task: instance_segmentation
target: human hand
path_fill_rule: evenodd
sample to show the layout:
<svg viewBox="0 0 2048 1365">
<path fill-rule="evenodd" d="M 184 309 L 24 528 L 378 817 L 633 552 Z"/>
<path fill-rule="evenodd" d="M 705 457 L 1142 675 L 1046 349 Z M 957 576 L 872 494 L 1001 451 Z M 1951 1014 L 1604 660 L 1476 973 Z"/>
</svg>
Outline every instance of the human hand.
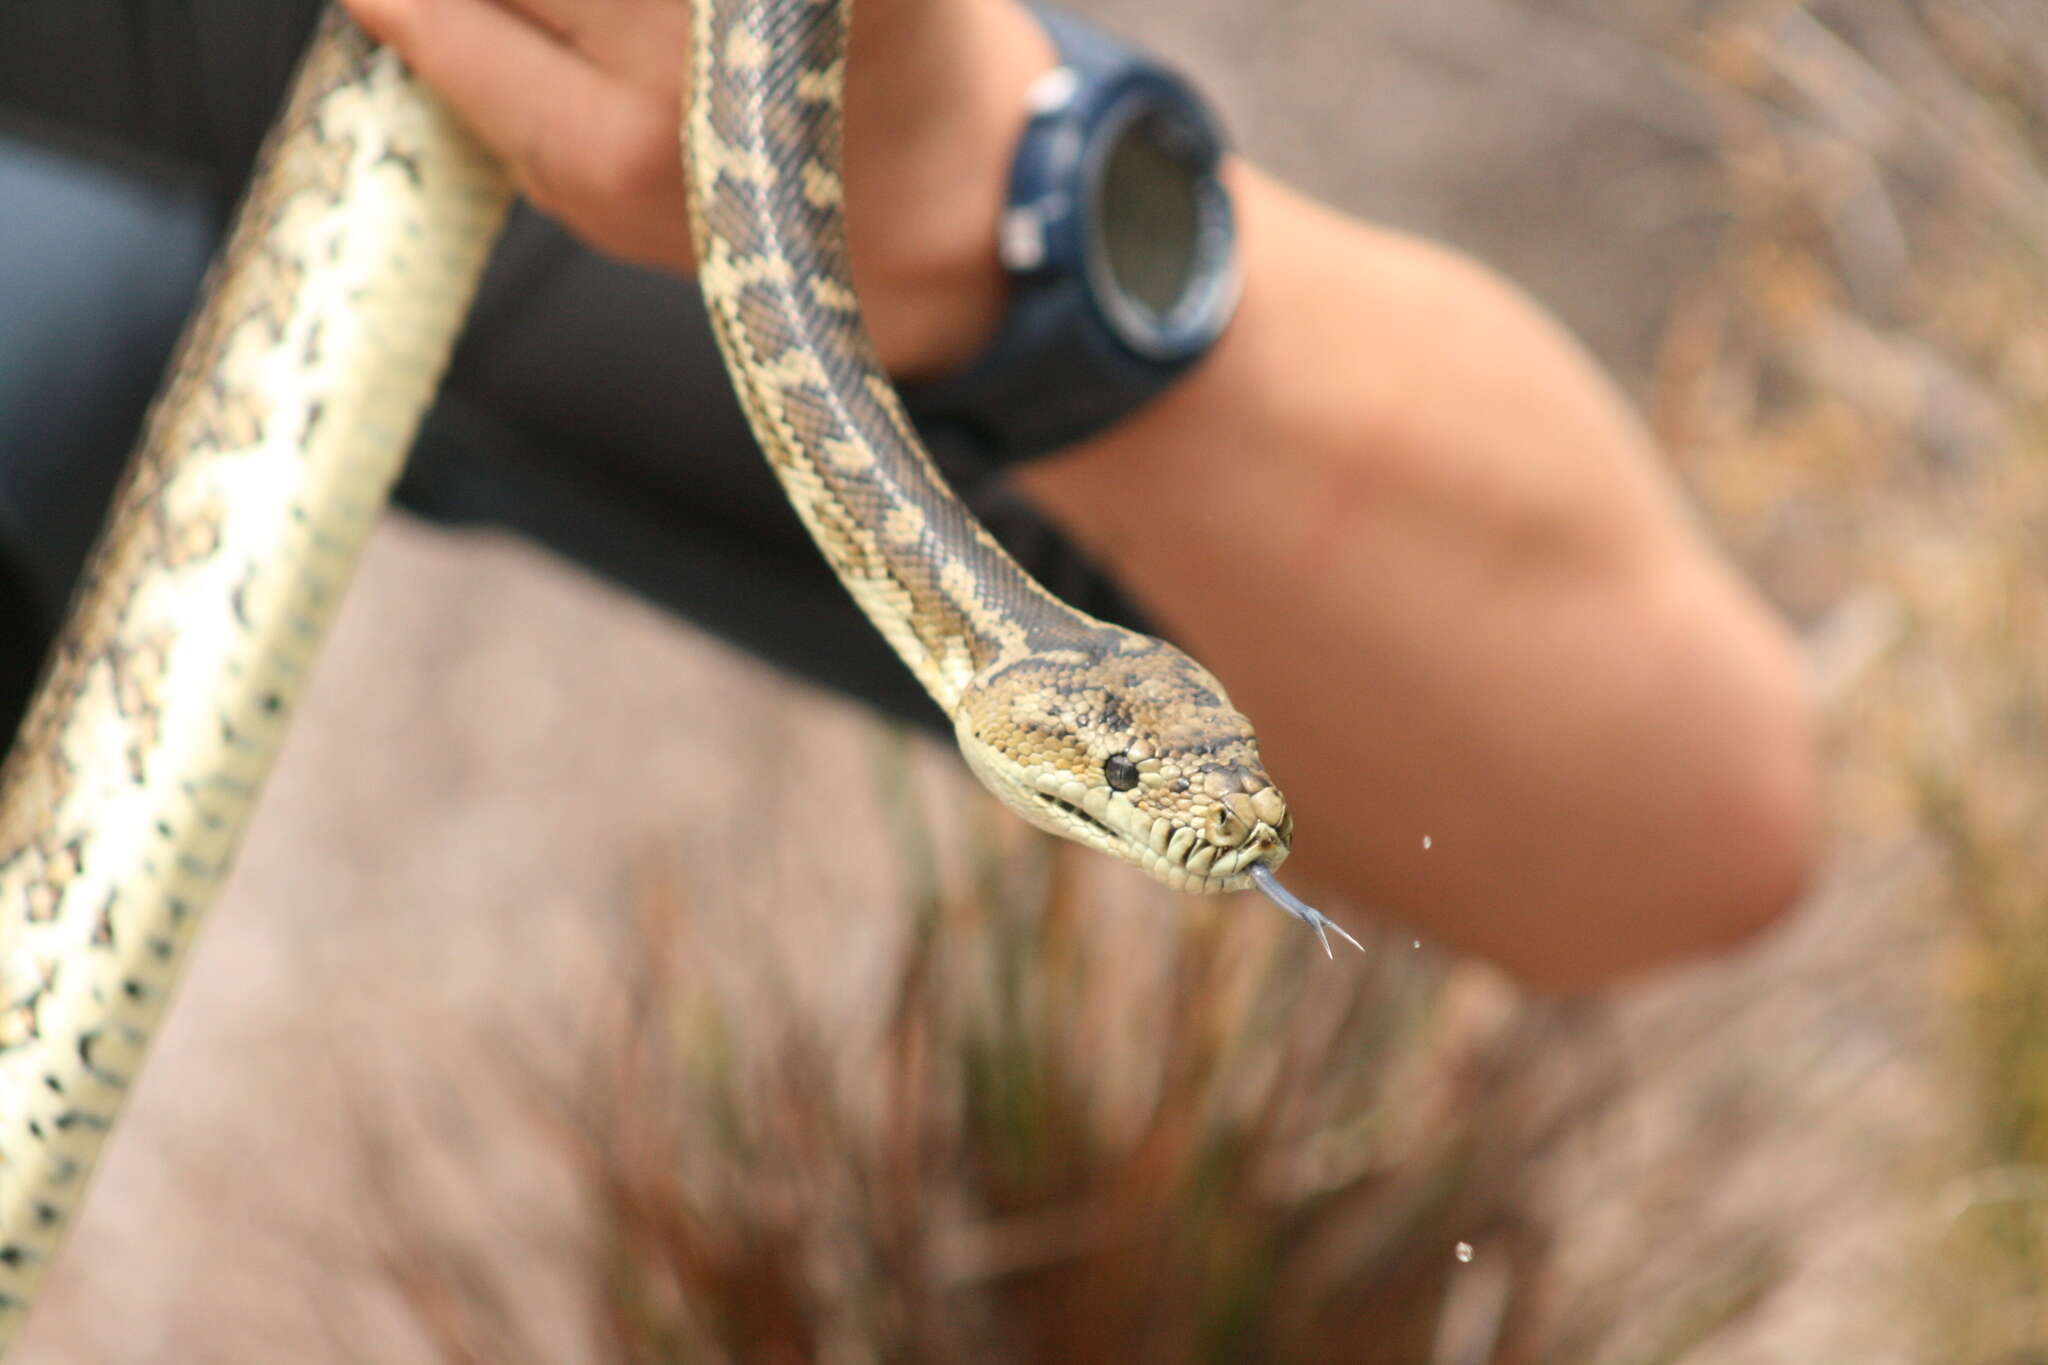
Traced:
<svg viewBox="0 0 2048 1365">
<path fill-rule="evenodd" d="M 1010 0 L 863 0 L 856 6 L 846 95 L 848 232 L 853 271 L 883 363 L 899 377 L 930 376 L 968 360 L 988 337 L 1001 313 L 1004 285 L 994 248 L 1011 149 L 1023 122 L 1028 85 L 1053 59 L 1038 25 Z M 691 26 L 689 0 L 343 0 L 364 28 L 399 51 L 508 166 L 523 195 L 602 253 L 682 273 L 693 268 L 679 141 Z"/>
</svg>

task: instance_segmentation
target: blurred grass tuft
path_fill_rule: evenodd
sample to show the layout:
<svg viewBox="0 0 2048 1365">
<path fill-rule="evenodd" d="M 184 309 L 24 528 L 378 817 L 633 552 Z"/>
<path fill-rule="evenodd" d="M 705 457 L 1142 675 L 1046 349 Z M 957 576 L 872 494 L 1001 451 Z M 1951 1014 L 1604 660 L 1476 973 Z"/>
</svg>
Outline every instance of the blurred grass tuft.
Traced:
<svg viewBox="0 0 2048 1365">
<path fill-rule="evenodd" d="M 1910 848 L 1933 856 L 1905 887 L 1888 888 L 1918 915 L 1946 1009 L 1943 1047 L 1975 1102 L 1928 1218 L 1937 1223 L 1922 1281 L 1897 1310 L 1928 1308 L 1938 1361 L 2008 1361 L 2048 1350 L 2048 838 L 2048 329 L 2048 16 L 2035 4 L 1956 2 L 1745 6 L 1714 47 L 1753 56 L 1736 79 L 1746 113 L 1729 162 L 1737 207 L 1711 363 L 1691 368 L 1688 409 L 1698 420 L 1688 473 L 1719 529 L 1777 597 L 1804 615 L 1833 719 L 1836 822 L 1846 861 Z"/>
<path fill-rule="evenodd" d="M 914 892 L 911 932 L 872 1037 L 828 1036 L 802 1011 L 768 1013 L 723 995 L 687 967 L 693 913 L 675 885 L 642 888 L 632 982 L 593 1043 L 585 1090 L 572 1107 L 577 1163 L 602 1246 L 602 1360 L 1189 1361 L 1426 1359 L 1462 1237 L 1488 1231 L 1465 1166 L 1483 1096 L 1440 1107 L 1468 1117 L 1418 1145 L 1412 1128 L 1386 1112 L 1385 1070 L 1424 1025 L 1431 978 L 1382 952 L 1364 981 L 1325 972 L 1266 919 L 1197 914 L 1184 933 L 1160 935 L 1157 973 L 1097 954 L 1072 855 L 1030 839 L 972 849 L 975 870 L 964 890 Z"/>
</svg>

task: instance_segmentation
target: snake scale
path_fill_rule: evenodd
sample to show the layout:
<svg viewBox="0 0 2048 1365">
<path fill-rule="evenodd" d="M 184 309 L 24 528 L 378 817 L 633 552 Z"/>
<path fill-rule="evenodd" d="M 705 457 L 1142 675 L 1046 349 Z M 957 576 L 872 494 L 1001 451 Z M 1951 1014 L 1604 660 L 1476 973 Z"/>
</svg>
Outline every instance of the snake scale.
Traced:
<svg viewBox="0 0 2048 1365">
<path fill-rule="evenodd" d="M 399 62 L 332 10 L 321 24 L 157 401 L 0 782 L 0 1349 L 18 1329 L 158 1022 L 202 914 L 223 878 L 319 641 L 439 380 L 510 197 L 507 176 Z M 866 338 L 846 265 L 838 159 L 848 0 L 697 0 L 684 140 L 702 288 L 741 401 L 791 502 L 854 598 L 950 717 L 972 770 L 1031 823 L 1105 851 L 1187 892 L 1260 888 L 1321 933 L 1335 926 L 1272 881 L 1293 827 L 1285 802 L 1262 770 L 1251 730 L 1215 678 L 1170 644 L 1083 616 L 1036 584 L 969 514 L 924 453 Z"/>
</svg>

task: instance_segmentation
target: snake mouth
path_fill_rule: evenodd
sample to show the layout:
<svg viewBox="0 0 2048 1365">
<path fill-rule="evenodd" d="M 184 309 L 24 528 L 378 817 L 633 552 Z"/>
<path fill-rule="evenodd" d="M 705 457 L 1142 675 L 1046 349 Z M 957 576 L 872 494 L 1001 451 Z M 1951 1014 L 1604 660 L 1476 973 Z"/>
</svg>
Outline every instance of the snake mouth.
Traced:
<svg viewBox="0 0 2048 1365">
<path fill-rule="evenodd" d="M 1154 848 L 1143 866 L 1176 889 L 1195 892 L 1247 889 L 1251 884 L 1250 870 L 1254 864 L 1276 864 L 1285 856 L 1284 847 L 1270 827 L 1261 824 L 1253 837 L 1230 849 L 1214 849 L 1212 862 L 1198 871 L 1188 866 L 1186 856 L 1176 861 L 1161 847 Z M 1068 837 L 1081 837 L 1072 827 L 1077 823 L 1112 851 L 1134 848 L 1134 841 L 1079 805 L 1048 792 L 1033 790 L 1030 794 L 1045 810 L 1065 819 Z"/>
<path fill-rule="evenodd" d="M 1034 796 L 1043 804 L 1071 816 L 1098 831 L 1109 839 L 1121 839 L 1117 832 L 1079 806 L 1049 793 L 1033 792 Z"/>
<path fill-rule="evenodd" d="M 1012 787 L 1007 798 L 1015 802 L 1018 795 L 1028 795 L 1030 803 L 1016 807 L 1034 823 L 1057 834 L 1094 846 L 1138 867 L 1172 889 L 1192 893 L 1220 893 L 1251 888 L 1253 864 L 1276 866 L 1287 856 L 1287 819 L 1278 828 L 1260 820 L 1241 843 L 1225 848 L 1198 838 L 1183 847 L 1177 831 L 1160 833 L 1158 823 L 1150 821 L 1143 837 L 1110 823 L 1119 803 L 1112 799 L 1110 811 L 1098 817 L 1081 804 L 1050 791 L 1026 787 L 1021 794 Z"/>
</svg>

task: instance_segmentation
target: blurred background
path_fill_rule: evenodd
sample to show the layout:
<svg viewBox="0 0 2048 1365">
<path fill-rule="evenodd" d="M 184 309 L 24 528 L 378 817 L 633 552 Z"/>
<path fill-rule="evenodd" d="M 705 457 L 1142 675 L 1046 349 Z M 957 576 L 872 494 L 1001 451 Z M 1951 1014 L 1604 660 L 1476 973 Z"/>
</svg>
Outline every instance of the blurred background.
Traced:
<svg viewBox="0 0 2048 1365">
<path fill-rule="evenodd" d="M 1107 0 L 1084 7 L 1183 62 L 1218 99 L 1252 157 L 1351 211 L 1463 246 L 1531 289 L 1592 345 L 1648 412 L 1712 529 L 1804 633 L 1830 716 L 1832 855 L 1793 926 L 1748 955 L 1570 1006 L 1524 998 L 1496 976 L 1388 934 L 1334 971 L 1277 915 L 1188 905 L 1040 844 L 990 808 L 949 753 L 748 662 L 527 545 L 390 519 L 378 536 L 179 1003 L 18 1358 L 27 1361 L 1359 1361 L 1424 1365 L 2048 1362 L 2048 538 L 2048 11 L 2035 0 L 1436 0 L 1435 4 Z"/>
</svg>

